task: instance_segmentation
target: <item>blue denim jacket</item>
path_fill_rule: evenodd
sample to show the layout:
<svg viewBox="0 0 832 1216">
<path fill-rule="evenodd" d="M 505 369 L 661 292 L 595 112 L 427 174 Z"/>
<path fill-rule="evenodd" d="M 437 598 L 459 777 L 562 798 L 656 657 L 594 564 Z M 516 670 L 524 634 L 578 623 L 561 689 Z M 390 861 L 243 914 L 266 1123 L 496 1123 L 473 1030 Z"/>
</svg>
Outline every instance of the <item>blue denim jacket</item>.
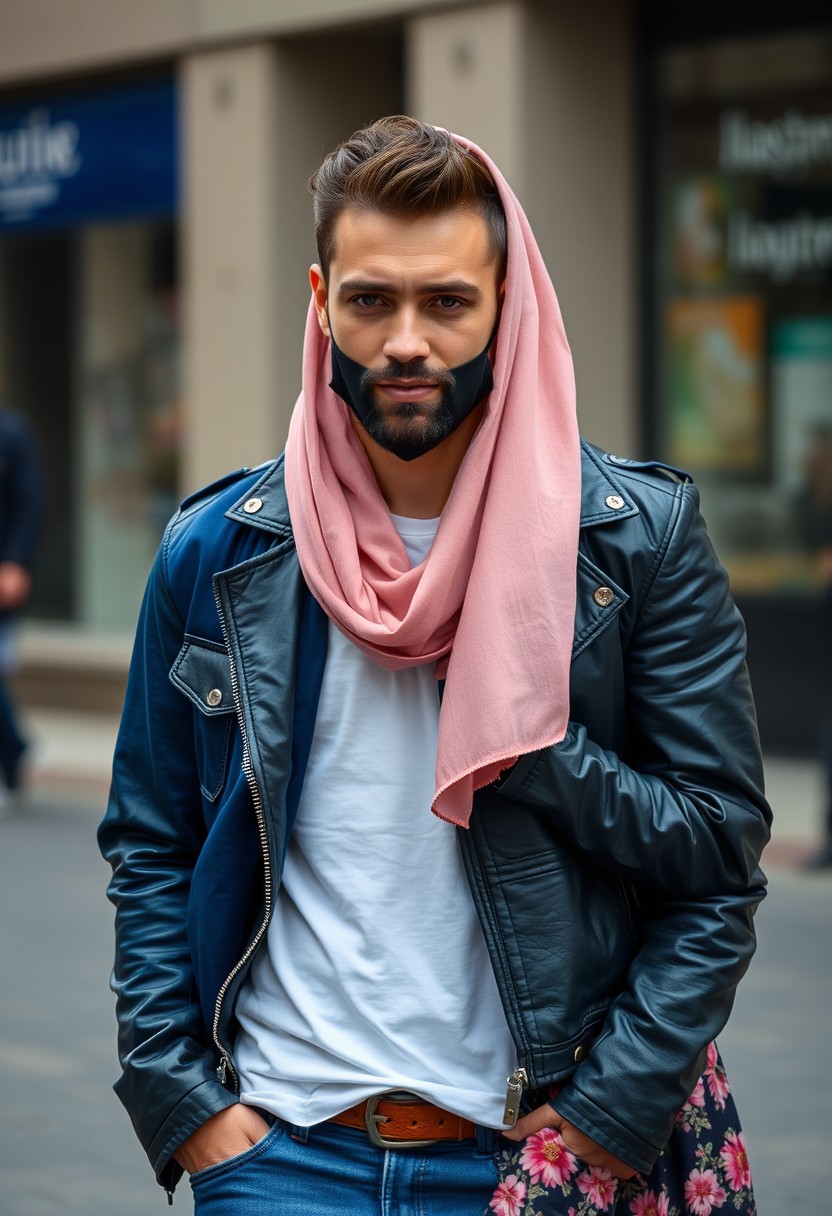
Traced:
<svg viewBox="0 0 832 1216">
<path fill-rule="evenodd" d="M 754 712 L 744 659 L 744 630 L 706 534 L 690 479 L 662 466 L 617 459 L 585 444 L 570 724 L 561 744 L 523 757 L 501 780 L 476 794 L 470 830 L 459 830 L 466 872 L 528 1091 L 558 1084 L 557 1110 L 639 1171 L 649 1171 L 701 1069 L 708 1042 L 722 1029 L 754 948 L 753 915 L 766 885 L 757 864 L 769 830 Z M 181 1172 L 171 1154 L 205 1120 L 236 1100 L 234 1000 L 252 959 L 265 938 L 308 756 L 326 652 L 327 620 L 304 583 L 296 556 L 280 460 L 255 470 L 242 470 L 186 501 L 168 527 L 149 582 L 137 636 L 100 847 L 114 868 L 109 893 L 117 909 L 116 991 L 122 1076 L 115 1085 L 162 1184 L 171 1190 Z"/>
</svg>

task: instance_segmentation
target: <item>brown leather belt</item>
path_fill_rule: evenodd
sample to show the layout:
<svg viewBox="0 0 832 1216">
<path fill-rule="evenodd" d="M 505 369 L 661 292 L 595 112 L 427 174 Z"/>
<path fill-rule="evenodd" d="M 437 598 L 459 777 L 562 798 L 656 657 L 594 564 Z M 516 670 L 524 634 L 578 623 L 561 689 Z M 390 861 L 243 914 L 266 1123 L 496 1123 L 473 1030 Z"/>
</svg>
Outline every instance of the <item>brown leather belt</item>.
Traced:
<svg viewBox="0 0 832 1216">
<path fill-rule="evenodd" d="M 451 1113 L 404 1091 L 385 1091 L 332 1117 L 330 1122 L 366 1131 L 372 1143 L 381 1148 L 426 1147 L 437 1141 L 458 1141 L 476 1137 L 476 1124 Z"/>
</svg>

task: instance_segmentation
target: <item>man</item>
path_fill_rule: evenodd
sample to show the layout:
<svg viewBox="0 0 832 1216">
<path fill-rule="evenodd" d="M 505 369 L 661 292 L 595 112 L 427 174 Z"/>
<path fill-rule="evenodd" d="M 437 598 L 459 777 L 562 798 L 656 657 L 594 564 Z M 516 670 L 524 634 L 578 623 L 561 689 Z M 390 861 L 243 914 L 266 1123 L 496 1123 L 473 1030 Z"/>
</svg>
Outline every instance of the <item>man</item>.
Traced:
<svg viewBox="0 0 832 1216">
<path fill-rule="evenodd" d="M 3 785 L 0 796 L 5 801 L 20 788 L 22 760 L 26 749 L 13 702 L 3 679 L 15 668 L 15 641 L 16 617 L 27 601 L 31 590 L 31 573 L 41 515 L 42 489 L 34 440 L 24 419 L 0 406 L 0 768 Z"/>
<path fill-rule="evenodd" d="M 188 1170 L 199 1214 L 418 1211 L 429 1216 L 493 1212 L 563 1211 L 574 1186 L 597 1206 L 654 1202 L 669 1160 L 678 1162 L 673 1187 L 730 1193 L 736 1210 L 754 1211 L 749 1178 L 697 1153 L 721 1118 L 732 1165 L 745 1150 L 713 1046 L 753 949 L 752 914 L 764 891 L 756 861 L 769 832 L 741 628 L 684 475 L 579 446 L 571 362 L 554 293 L 523 212 L 494 164 L 468 141 L 403 117 L 366 127 L 329 156 L 313 179 L 319 263 L 313 267 L 302 385 L 284 460 L 233 476 L 186 501 L 167 531 L 145 598 L 101 844 L 114 869 L 122 1098 L 164 1187 Z M 696 1135 L 672 1132 L 706 1064 Z"/>
</svg>

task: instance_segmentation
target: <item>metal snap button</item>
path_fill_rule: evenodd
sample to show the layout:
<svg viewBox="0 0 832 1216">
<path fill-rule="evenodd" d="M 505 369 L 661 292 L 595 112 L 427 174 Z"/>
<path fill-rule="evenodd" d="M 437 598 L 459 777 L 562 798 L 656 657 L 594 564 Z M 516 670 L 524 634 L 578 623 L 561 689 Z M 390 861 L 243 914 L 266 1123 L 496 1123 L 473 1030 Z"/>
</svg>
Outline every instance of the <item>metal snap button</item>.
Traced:
<svg viewBox="0 0 832 1216">
<path fill-rule="evenodd" d="M 223 695 L 220 689 L 215 688 L 208 691 L 206 698 L 207 704 L 211 707 L 217 707 L 222 701 Z"/>
<path fill-rule="evenodd" d="M 587 1051 L 586 1046 L 580 1045 L 575 1049 L 573 1058 L 575 1063 L 579 1063 L 587 1056 Z"/>
<path fill-rule="evenodd" d="M 262 500 L 256 497 L 253 497 L 245 502 L 243 509 L 246 514 L 254 514 L 261 510 L 263 505 Z"/>
<path fill-rule="evenodd" d="M 617 495 L 606 496 L 605 503 L 608 508 L 615 510 L 621 509 L 625 504 L 624 499 Z"/>
<path fill-rule="evenodd" d="M 596 589 L 594 593 L 594 599 L 597 604 L 602 607 L 608 607 L 613 601 L 614 597 L 614 593 L 612 589 L 606 586 L 601 586 Z"/>
</svg>

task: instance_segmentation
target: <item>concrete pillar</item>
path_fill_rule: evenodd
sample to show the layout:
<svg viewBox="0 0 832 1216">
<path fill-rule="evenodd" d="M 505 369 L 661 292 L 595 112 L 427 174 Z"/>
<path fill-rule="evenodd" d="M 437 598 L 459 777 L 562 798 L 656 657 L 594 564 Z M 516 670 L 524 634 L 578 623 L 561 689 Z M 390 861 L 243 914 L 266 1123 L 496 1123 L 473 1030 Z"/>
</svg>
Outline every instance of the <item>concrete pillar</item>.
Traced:
<svg viewBox="0 0 832 1216">
<path fill-rule="evenodd" d="M 500 166 L 525 207 L 558 293 L 575 362 L 580 426 L 587 437 L 615 451 L 635 452 L 639 428 L 634 389 L 636 326 L 634 267 L 631 8 L 629 0 L 511 0 L 414 17 L 406 26 L 407 106 L 418 117 L 453 129 L 479 142 Z"/>
<path fill-rule="evenodd" d="M 183 489 L 184 493 L 241 464 L 255 464 L 279 451 L 276 412 L 276 243 L 277 239 L 275 118 L 276 60 L 272 46 L 258 45 L 189 56 L 182 63 L 182 140 L 184 165 L 183 264 L 186 409 L 186 439 L 183 449 Z"/>
<path fill-rule="evenodd" d="M 420 15 L 406 23 L 406 111 L 424 121 L 443 126 L 480 144 L 500 167 L 522 200 L 525 183 L 524 89 L 525 9 L 521 1 L 481 5 L 455 11 Z"/>
<path fill-rule="evenodd" d="M 635 253 L 634 176 L 634 108 L 632 7 L 628 0 L 558 0 L 552 3 L 541 0 L 528 8 L 526 71 L 526 121 L 523 133 L 530 159 L 527 211 L 559 295 L 576 369 L 579 419 L 584 436 L 615 452 L 638 455 L 640 417 L 635 385 L 638 324 Z"/>
<path fill-rule="evenodd" d="M 184 264 L 187 438 L 184 447 L 183 493 L 240 464 L 253 464 L 276 455 L 283 448 L 293 405 L 300 389 L 304 324 L 310 293 L 307 272 L 316 255 L 308 179 L 325 153 L 370 119 L 402 109 L 396 40 L 386 31 L 367 31 L 344 38 L 329 35 L 194 55 L 183 66 L 183 149 L 185 165 Z M 345 89 L 344 62 L 354 74 Z"/>
<path fill-rule="evenodd" d="M 400 46 L 397 36 L 385 30 L 364 29 L 349 35 L 331 34 L 277 43 L 277 118 L 274 139 L 278 159 L 277 210 L 280 222 L 277 249 L 277 319 L 275 345 L 279 373 L 276 391 L 276 422 L 280 447 L 285 439 L 290 415 L 300 389 L 303 333 L 311 293 L 308 278 L 308 267 L 317 260 L 309 178 L 318 167 L 323 156 L 367 122 L 403 109 L 398 67 Z"/>
</svg>

